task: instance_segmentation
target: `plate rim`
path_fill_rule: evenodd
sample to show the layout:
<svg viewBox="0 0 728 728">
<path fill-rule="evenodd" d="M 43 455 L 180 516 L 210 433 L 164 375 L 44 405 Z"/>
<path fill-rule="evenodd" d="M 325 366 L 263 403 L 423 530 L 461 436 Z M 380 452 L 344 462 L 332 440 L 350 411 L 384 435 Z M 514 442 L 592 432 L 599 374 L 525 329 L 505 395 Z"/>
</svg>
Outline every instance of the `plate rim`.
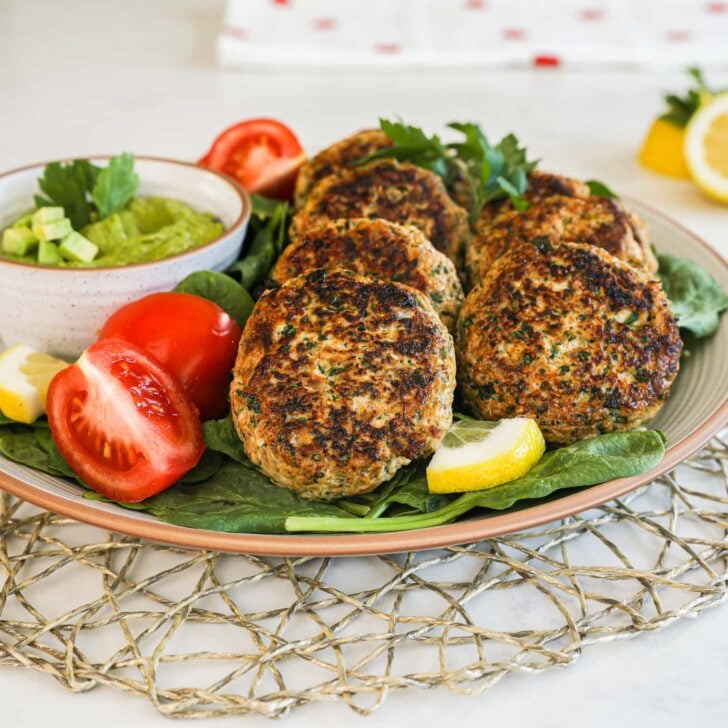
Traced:
<svg viewBox="0 0 728 728">
<path fill-rule="evenodd" d="M 82 501 L 76 502 L 5 473 L 0 473 L 0 488 L 34 505 L 84 523 L 118 533 L 178 547 L 265 556 L 280 556 L 337 557 L 375 555 L 449 547 L 518 532 L 594 508 L 650 482 L 673 469 L 703 446 L 728 423 L 728 394 L 712 415 L 691 433 L 667 449 L 665 456 L 658 466 L 647 472 L 581 489 L 574 493 L 520 510 L 418 530 L 367 534 L 266 534 L 236 533 L 189 528 L 154 520 L 141 520 L 123 512 L 119 506 L 119 513 L 92 509 Z M 728 270 L 728 261 L 701 237 L 663 212 L 639 200 L 624 196 L 632 203 L 663 219 L 682 231 L 714 257 L 719 265 Z"/>
</svg>

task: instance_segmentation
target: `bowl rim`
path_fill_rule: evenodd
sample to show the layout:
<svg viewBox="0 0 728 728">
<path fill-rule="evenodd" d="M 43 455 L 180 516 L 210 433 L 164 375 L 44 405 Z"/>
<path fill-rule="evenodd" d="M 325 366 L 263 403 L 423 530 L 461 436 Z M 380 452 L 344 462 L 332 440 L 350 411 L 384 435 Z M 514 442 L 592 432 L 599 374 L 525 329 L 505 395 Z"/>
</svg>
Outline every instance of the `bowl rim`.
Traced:
<svg viewBox="0 0 728 728">
<path fill-rule="evenodd" d="M 134 154 L 135 160 L 157 162 L 191 168 L 203 173 L 215 175 L 231 188 L 241 201 L 241 212 L 231 226 L 225 229 L 222 234 L 201 246 L 156 260 L 112 266 L 77 267 L 71 268 L 27 263 L 13 260 L 0 256 L 0 265 L 7 265 L 29 270 L 52 271 L 62 275 L 70 272 L 90 274 L 141 268 L 159 265 L 189 257 L 222 243 L 232 235 L 244 230 L 250 219 L 252 212 L 252 204 L 249 193 L 235 180 L 221 172 L 190 162 L 159 156 Z M 54 161 L 67 163 L 76 159 L 93 160 L 111 159 L 112 154 L 91 154 L 34 163 L 14 168 L 0 173 L 0 180 L 36 168 L 43 168 Z"/>
</svg>

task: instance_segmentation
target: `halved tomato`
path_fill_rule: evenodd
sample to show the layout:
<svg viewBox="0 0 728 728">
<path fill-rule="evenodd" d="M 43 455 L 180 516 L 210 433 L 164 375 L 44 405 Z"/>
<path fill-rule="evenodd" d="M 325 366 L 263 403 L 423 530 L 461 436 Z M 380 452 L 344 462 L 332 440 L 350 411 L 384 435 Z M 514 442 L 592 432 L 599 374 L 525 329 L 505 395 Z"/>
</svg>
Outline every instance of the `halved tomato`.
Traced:
<svg viewBox="0 0 728 728">
<path fill-rule="evenodd" d="M 306 156 L 298 139 L 291 129 L 277 120 L 264 118 L 242 121 L 228 128 L 218 136 L 205 156 L 200 159 L 198 164 L 223 172 L 234 178 L 248 191 L 279 199 L 291 199 L 298 170 Z"/>
<path fill-rule="evenodd" d="M 85 351 L 78 361 L 55 376 L 48 389 L 47 414 L 53 439 L 64 458 L 82 481 L 94 490 L 116 501 L 129 503 L 141 501 L 167 488 L 198 463 L 205 449 L 200 420 L 194 405 L 188 402 L 181 386 L 174 377 L 140 349 L 120 340 L 108 338 L 95 343 Z"/>
</svg>

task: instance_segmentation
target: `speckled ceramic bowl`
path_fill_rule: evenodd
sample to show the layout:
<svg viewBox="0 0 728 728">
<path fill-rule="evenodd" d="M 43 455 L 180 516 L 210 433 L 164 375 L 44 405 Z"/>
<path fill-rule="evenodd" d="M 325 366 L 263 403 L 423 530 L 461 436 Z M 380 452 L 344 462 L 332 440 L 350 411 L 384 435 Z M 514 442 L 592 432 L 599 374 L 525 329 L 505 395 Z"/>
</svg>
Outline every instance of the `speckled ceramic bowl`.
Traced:
<svg viewBox="0 0 728 728">
<path fill-rule="evenodd" d="M 171 289 L 190 272 L 205 269 L 223 271 L 239 257 L 252 206 L 245 191 L 225 176 L 192 164 L 162 158 L 136 157 L 136 170 L 140 176 L 139 196 L 158 195 L 177 199 L 200 211 L 209 212 L 219 218 L 225 227 L 225 233 L 214 241 L 193 250 L 158 261 L 125 266 L 92 269 L 43 267 L 17 263 L 0 258 L 0 349 L 19 342 L 67 359 L 74 359 L 91 343 L 108 316 L 121 306 L 149 293 Z M 0 174 L 0 230 L 26 212 L 38 190 L 37 182 L 46 163 L 40 163 Z M 102 163 L 109 157 L 100 156 L 93 159 Z"/>
</svg>

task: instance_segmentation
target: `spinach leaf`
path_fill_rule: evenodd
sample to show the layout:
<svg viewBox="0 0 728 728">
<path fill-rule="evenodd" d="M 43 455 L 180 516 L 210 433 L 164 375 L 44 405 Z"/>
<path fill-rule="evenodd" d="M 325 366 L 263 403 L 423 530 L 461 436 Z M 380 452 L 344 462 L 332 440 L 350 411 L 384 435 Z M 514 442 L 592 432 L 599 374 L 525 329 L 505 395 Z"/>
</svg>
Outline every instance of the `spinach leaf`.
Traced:
<svg viewBox="0 0 728 728">
<path fill-rule="evenodd" d="M 618 199 L 618 196 L 604 183 L 598 180 L 587 180 L 586 183 L 590 191 L 590 194 L 594 196 L 610 199 Z"/>
<path fill-rule="evenodd" d="M 206 449 L 197 465 L 180 478 L 178 483 L 185 483 L 190 484 L 203 482 L 214 476 L 218 472 L 222 465 L 223 461 L 221 454 L 213 450 Z"/>
<path fill-rule="evenodd" d="M 228 275 L 208 270 L 192 272 L 176 286 L 175 290 L 199 296 L 214 302 L 229 314 L 242 328 L 253 310 L 254 302 L 247 290 Z"/>
<path fill-rule="evenodd" d="M 241 259 L 230 267 L 229 272 L 240 274 L 242 286 L 251 291 L 267 278 L 288 241 L 288 227 L 291 212 L 288 203 L 268 199 L 257 195 L 252 195 L 253 212 Z"/>
<path fill-rule="evenodd" d="M 519 500 L 544 497 L 560 489 L 595 485 L 615 478 L 632 476 L 655 467 L 663 459 L 665 448 L 664 436 L 655 429 L 604 435 L 586 440 L 546 453 L 536 466 L 522 478 L 490 489 L 465 493 L 432 513 L 385 518 L 342 518 L 291 517 L 285 521 L 286 531 L 367 532 L 397 531 L 429 527 L 445 524 L 476 508 L 502 510 L 510 507 Z"/>
<path fill-rule="evenodd" d="M 139 182 L 139 177 L 134 171 L 134 156 L 128 152 L 110 159 L 107 167 L 99 171 L 96 177 L 92 192 L 92 196 L 102 220 L 103 219 L 120 210 L 133 198 L 137 190 Z"/>
<path fill-rule="evenodd" d="M 418 461 L 400 469 L 392 479 L 381 486 L 375 491 L 380 494 L 371 504 L 366 518 L 379 518 L 394 504 L 406 505 L 421 513 L 428 513 L 442 507 L 449 502 L 450 498 L 442 495 L 429 493 L 426 476 L 426 462 Z"/>
<path fill-rule="evenodd" d="M 304 501 L 290 490 L 276 486 L 265 476 L 254 468 L 227 460 L 212 477 L 198 484 L 179 483 L 142 503 L 133 505 L 134 509 L 146 511 L 166 522 L 189 527 L 231 532 L 266 533 L 283 533 L 286 518 L 291 516 L 322 517 L 334 518 L 348 515 L 347 511 L 331 504 Z"/>
<path fill-rule="evenodd" d="M 658 256 L 659 267 L 658 274 L 670 303 L 672 311 L 677 318 L 680 327 L 691 332 L 696 338 L 710 337 L 718 329 L 720 313 L 728 308 L 728 297 L 708 271 L 689 259 L 662 254 Z"/>
<path fill-rule="evenodd" d="M 209 449 L 227 456 L 233 460 L 239 463 L 251 466 L 250 462 L 245 454 L 242 443 L 235 430 L 231 416 L 218 420 L 211 420 L 203 423 L 203 434 L 206 446 Z"/>
<path fill-rule="evenodd" d="M 0 454 L 16 462 L 36 469 L 51 475 L 76 478 L 75 474 L 64 460 L 52 439 L 49 429 L 43 426 L 6 425 L 0 428 Z"/>
</svg>

